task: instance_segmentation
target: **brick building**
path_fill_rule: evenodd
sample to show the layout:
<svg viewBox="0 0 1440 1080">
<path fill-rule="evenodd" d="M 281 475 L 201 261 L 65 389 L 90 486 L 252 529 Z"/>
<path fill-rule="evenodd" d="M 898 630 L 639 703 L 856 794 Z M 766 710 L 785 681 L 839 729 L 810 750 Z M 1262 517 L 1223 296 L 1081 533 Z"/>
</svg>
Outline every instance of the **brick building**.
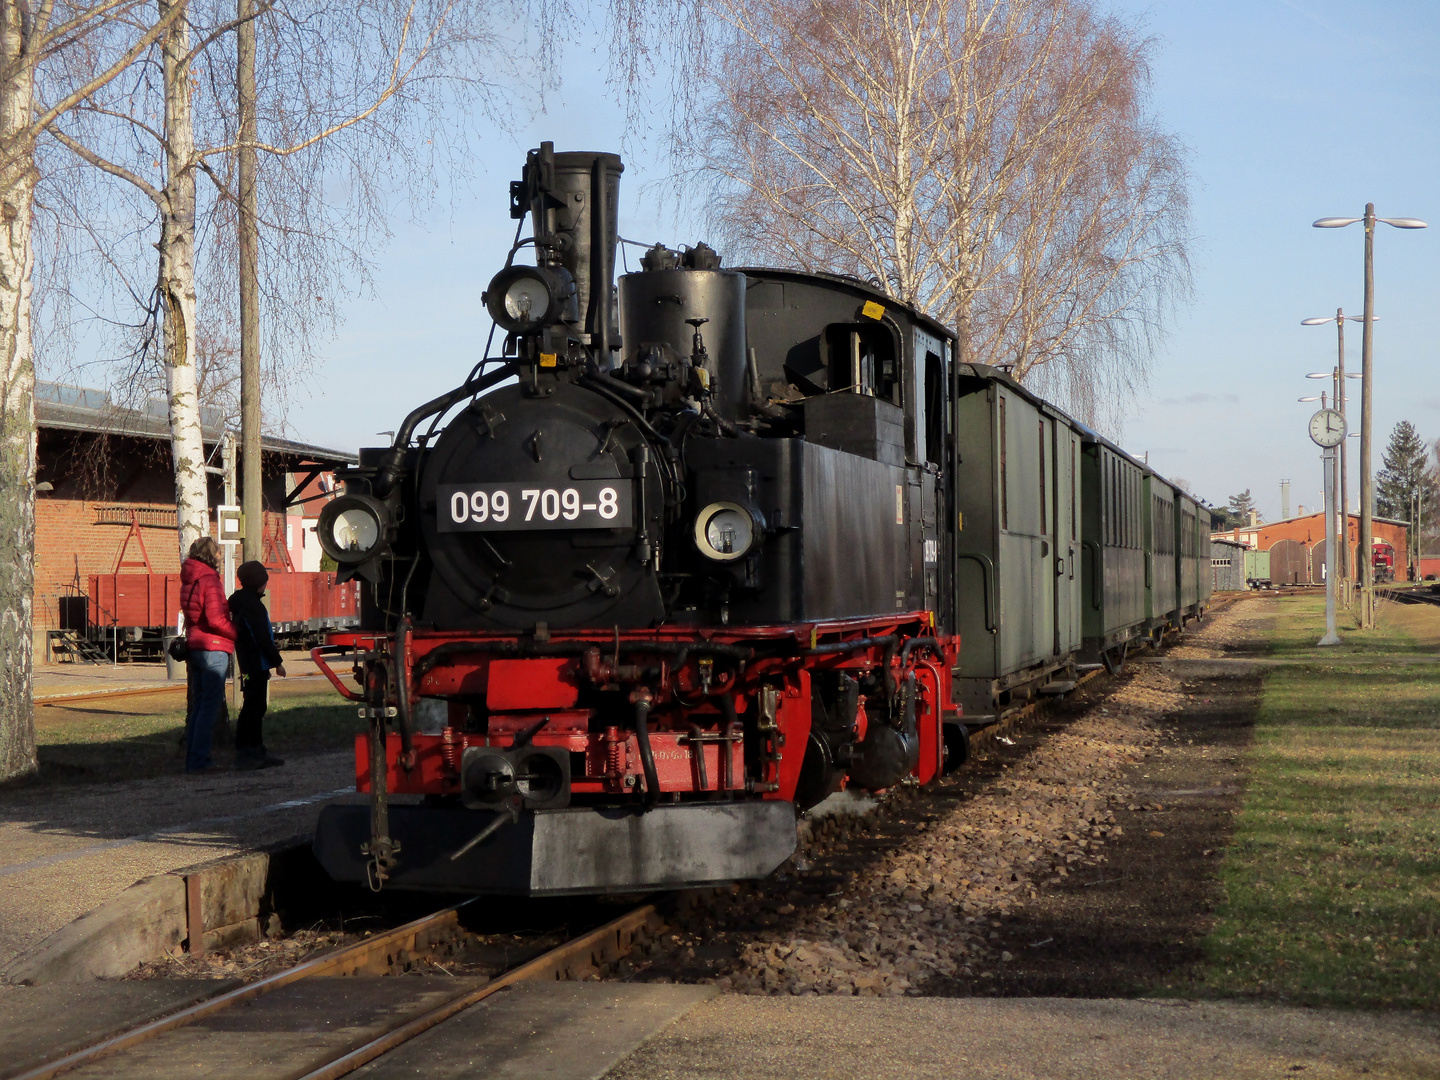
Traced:
<svg viewBox="0 0 1440 1080">
<path fill-rule="evenodd" d="M 1325 579 L 1325 513 L 1320 512 L 1274 522 L 1260 522 L 1212 533 L 1212 541 L 1223 540 L 1239 543 L 1248 548 L 1270 553 L 1270 579 L 1277 584 L 1322 584 Z M 1406 576 L 1405 560 L 1408 549 L 1408 523 L 1372 516 L 1372 538 L 1376 546 L 1388 545 L 1393 548 L 1396 577 L 1402 579 Z M 1346 547 L 1352 560 L 1358 559 L 1360 531 L 1360 514 L 1348 514 L 1348 541 Z"/>
<path fill-rule="evenodd" d="M 118 573 L 176 573 L 180 566 L 168 421 L 163 401 L 139 410 L 118 406 L 106 392 L 42 382 L 35 391 L 38 435 L 34 620 L 37 663 L 46 659 L 48 631 L 60 629 L 62 600 L 85 594 L 89 575 Z M 265 562 L 274 571 L 320 569 L 320 552 L 312 531 L 326 494 L 334 488 L 333 468 L 356 461 L 355 455 L 267 436 L 262 442 L 264 454 Z M 223 420 L 217 410 L 202 409 L 202 432 L 209 464 L 219 465 Z M 212 509 L 223 499 L 223 478 L 209 476 L 209 503 Z"/>
</svg>

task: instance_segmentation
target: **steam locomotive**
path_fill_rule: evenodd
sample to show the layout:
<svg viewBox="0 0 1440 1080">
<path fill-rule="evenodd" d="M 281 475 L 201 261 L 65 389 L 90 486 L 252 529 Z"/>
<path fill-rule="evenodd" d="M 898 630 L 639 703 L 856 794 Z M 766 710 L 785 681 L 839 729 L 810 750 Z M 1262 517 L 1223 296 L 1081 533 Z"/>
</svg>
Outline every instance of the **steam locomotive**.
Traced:
<svg viewBox="0 0 1440 1080">
<path fill-rule="evenodd" d="M 626 892 L 765 877 L 794 852 L 796 814 L 844 786 L 871 791 L 932 779 L 968 757 L 968 725 L 1061 686 L 1085 663 L 1122 656 L 1127 643 L 1200 614 L 1204 599 L 1180 594 L 1183 545 L 1193 583 L 1200 556 L 1193 499 L 1185 545 L 1177 499 L 1150 470 L 992 369 L 957 362 L 951 330 L 857 278 L 762 268 L 727 269 L 709 246 L 648 249 L 638 270 L 614 280 L 620 158 L 606 153 L 556 153 L 549 142 L 530 152 L 511 194 L 511 217 L 530 225 L 483 298 L 505 342 L 462 385 L 408 414 L 389 447 L 365 449 L 318 521 L 317 537 L 345 576 L 362 580 L 361 627 L 314 652 L 339 692 L 357 701 L 370 731 L 357 740 L 357 782 L 369 805 L 330 805 L 320 815 L 314 850 L 333 878 L 395 887 L 525 895 Z M 1158 576 L 1128 557 L 1144 543 L 1171 571 Z M 349 661 L 354 685 L 332 668 Z"/>
</svg>

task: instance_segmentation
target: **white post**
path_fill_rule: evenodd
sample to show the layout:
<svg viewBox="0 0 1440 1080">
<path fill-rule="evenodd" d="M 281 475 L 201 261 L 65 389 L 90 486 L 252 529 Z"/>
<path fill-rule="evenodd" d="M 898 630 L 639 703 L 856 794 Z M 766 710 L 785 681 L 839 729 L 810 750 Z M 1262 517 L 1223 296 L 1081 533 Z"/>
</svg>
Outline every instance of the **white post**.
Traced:
<svg viewBox="0 0 1440 1080">
<path fill-rule="evenodd" d="M 1326 632 L 1317 644 L 1323 646 L 1341 644 L 1336 627 L 1336 576 L 1335 571 L 1336 535 L 1335 506 L 1336 448 L 1329 448 L 1322 452 L 1324 475 L 1325 522 L 1326 526 L 1325 552 Z"/>
<path fill-rule="evenodd" d="M 234 506 L 236 498 L 236 450 L 234 432 L 226 430 L 222 437 L 222 460 L 224 495 L 223 501 L 226 506 Z M 224 555 L 223 570 L 223 591 L 227 597 L 235 589 L 236 553 L 236 544 L 226 542 L 222 546 Z M 239 708 L 238 673 L 232 657 L 230 685 L 231 706 Z"/>
</svg>

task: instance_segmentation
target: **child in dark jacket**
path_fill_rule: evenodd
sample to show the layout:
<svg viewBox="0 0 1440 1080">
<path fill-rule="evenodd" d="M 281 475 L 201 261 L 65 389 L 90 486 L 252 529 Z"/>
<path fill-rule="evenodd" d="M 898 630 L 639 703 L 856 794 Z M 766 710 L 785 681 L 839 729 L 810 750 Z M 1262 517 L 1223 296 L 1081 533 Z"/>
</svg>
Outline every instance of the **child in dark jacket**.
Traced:
<svg viewBox="0 0 1440 1080">
<path fill-rule="evenodd" d="M 229 598 L 231 619 L 236 630 L 235 651 L 241 678 L 242 706 L 235 732 L 236 770 L 256 769 L 284 765 L 283 760 L 266 753 L 262 737 L 262 722 L 268 706 L 268 682 L 272 672 L 282 677 L 286 675 L 282 659 L 275 645 L 268 611 L 262 602 L 268 582 L 268 573 L 260 562 L 250 560 L 239 567 L 235 573 L 241 585 Z"/>
</svg>

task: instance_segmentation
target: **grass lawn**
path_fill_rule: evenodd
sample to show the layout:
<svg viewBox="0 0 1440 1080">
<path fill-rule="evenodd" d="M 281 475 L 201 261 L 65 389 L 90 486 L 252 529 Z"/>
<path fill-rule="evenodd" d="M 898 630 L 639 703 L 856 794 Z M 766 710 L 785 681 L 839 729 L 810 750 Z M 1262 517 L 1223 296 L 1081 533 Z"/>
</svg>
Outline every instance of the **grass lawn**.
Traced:
<svg viewBox="0 0 1440 1080">
<path fill-rule="evenodd" d="M 108 781 L 178 772 L 183 768 L 184 694 L 150 697 L 138 696 L 85 705 L 82 701 L 36 709 L 36 722 L 41 782 Z M 267 749 L 279 753 L 348 748 L 364 727 L 355 707 L 327 689 L 316 689 L 314 693 L 273 694 L 263 728 Z M 221 748 L 215 756 L 218 763 L 228 765 L 231 751 Z M 232 719 L 239 709 L 231 708 Z"/>
<path fill-rule="evenodd" d="M 1296 662 L 1267 671 L 1250 757 L 1250 777 L 1243 810 L 1221 872 L 1227 897 L 1207 944 L 1206 992 L 1325 1004 L 1440 1008 L 1440 664 L 1414 663 L 1417 654 L 1435 654 L 1434 640 L 1440 636 L 1440 608 L 1386 606 L 1377 630 L 1364 634 L 1351 629 L 1346 645 L 1329 651 L 1312 648 L 1323 629 L 1323 599 L 1291 596 L 1277 601 L 1281 616 L 1268 641 L 1273 655 Z M 1342 621 L 1342 637 L 1354 622 Z"/>
</svg>

